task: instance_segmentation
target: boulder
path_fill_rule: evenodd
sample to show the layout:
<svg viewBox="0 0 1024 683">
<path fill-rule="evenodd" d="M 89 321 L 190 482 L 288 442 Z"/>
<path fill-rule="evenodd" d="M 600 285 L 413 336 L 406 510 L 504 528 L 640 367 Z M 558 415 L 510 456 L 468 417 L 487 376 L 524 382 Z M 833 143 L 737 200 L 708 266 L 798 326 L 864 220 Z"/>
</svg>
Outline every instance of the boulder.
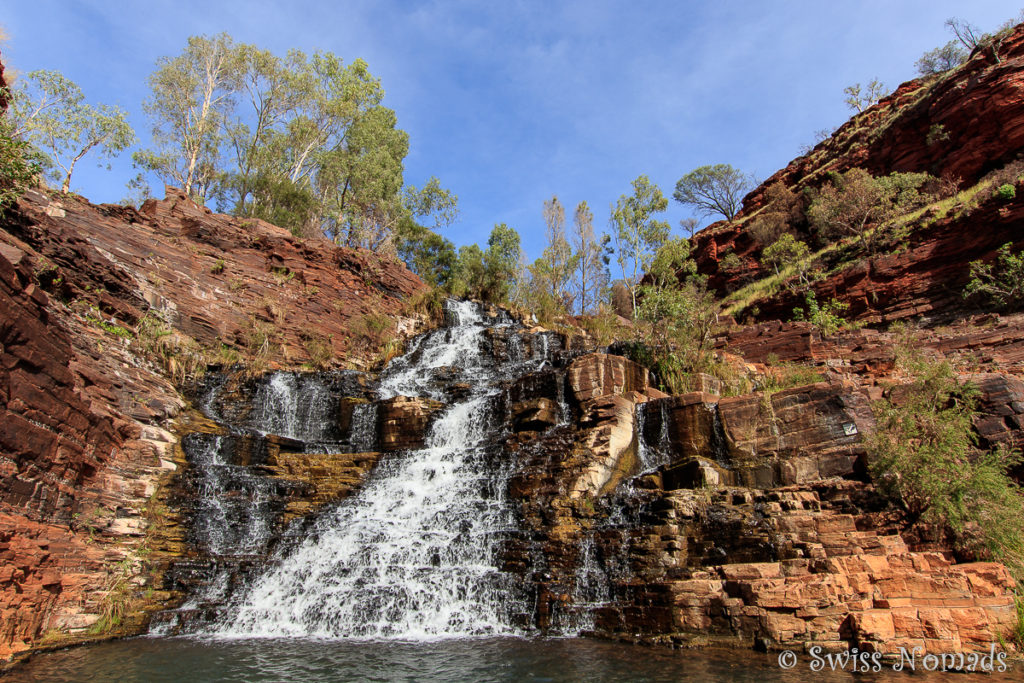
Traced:
<svg viewBox="0 0 1024 683">
<path fill-rule="evenodd" d="M 558 404 L 548 398 L 538 398 L 514 404 L 511 409 L 514 431 L 541 431 L 558 423 L 559 410 Z"/>
</svg>

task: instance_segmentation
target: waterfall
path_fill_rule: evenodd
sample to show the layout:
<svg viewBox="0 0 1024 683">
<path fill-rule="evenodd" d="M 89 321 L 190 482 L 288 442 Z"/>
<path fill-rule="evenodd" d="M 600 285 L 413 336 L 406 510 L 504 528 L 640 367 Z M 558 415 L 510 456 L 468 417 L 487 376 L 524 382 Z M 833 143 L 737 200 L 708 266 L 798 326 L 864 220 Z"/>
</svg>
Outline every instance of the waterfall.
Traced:
<svg viewBox="0 0 1024 683">
<path fill-rule="evenodd" d="M 290 547 L 280 549 L 261 576 L 232 600 L 213 632 L 225 636 L 308 636 L 332 638 L 421 640 L 516 633 L 514 618 L 525 611 L 526 599 L 513 576 L 496 570 L 496 552 L 503 535 L 515 529 L 515 516 L 504 498 L 513 463 L 500 463 L 500 368 L 482 351 L 485 328 L 513 325 L 507 317 L 485 318 L 480 307 L 469 302 L 450 302 L 447 307 L 449 325 L 417 338 L 405 356 L 395 359 L 382 375 L 377 393 L 380 400 L 399 395 L 444 398 L 434 373 L 457 371 L 459 380 L 473 387 L 467 397 L 444 410 L 431 426 L 424 449 L 384 457 L 360 492 L 319 517 L 310 533 Z"/>
<path fill-rule="evenodd" d="M 192 531 L 196 544 L 215 557 L 258 554 L 264 550 L 270 537 L 274 511 L 270 509 L 270 490 L 275 484 L 255 474 L 248 468 L 231 464 L 228 457 L 235 447 L 235 437 L 194 433 L 186 436 L 182 443 L 188 456 L 198 494 Z"/>
<path fill-rule="evenodd" d="M 524 359 L 524 355 L 523 341 L 519 334 L 510 334 L 508 340 L 508 354 L 511 363 L 516 364 L 522 363 Z"/>
<path fill-rule="evenodd" d="M 534 359 L 539 356 L 539 360 L 544 361 L 548 360 L 550 352 L 549 347 L 549 335 L 545 333 L 541 333 L 536 336 L 536 341 L 540 343 L 534 347 Z"/>
<path fill-rule="evenodd" d="M 303 376 L 290 372 L 274 372 L 269 380 L 259 385 L 253 398 L 253 410 L 249 417 L 250 426 L 263 434 L 274 434 L 310 442 L 330 441 L 330 430 L 338 410 L 337 402 L 322 381 L 315 377 Z"/>
<path fill-rule="evenodd" d="M 377 414 L 377 403 L 371 403 L 355 405 L 352 414 L 349 441 L 352 452 L 357 453 L 372 451 L 376 444 Z"/>
<path fill-rule="evenodd" d="M 669 410 L 669 399 L 661 399 L 637 405 L 636 410 L 636 427 L 638 444 L 637 455 L 641 472 L 651 471 L 670 462 L 672 456 L 669 429 L 671 417 Z M 653 444 L 648 441 L 648 423 L 651 418 L 649 411 L 655 403 L 659 412 L 656 417 L 658 432 Z"/>
</svg>

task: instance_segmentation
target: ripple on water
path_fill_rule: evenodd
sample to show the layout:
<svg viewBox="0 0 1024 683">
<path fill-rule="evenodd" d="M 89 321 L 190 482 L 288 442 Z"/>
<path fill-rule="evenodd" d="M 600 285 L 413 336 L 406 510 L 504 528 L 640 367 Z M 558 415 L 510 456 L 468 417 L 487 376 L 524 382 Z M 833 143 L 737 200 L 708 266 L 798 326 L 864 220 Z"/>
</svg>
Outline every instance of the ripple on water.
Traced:
<svg viewBox="0 0 1024 683">
<path fill-rule="evenodd" d="M 195 638 L 141 638 L 89 646 L 38 656 L 2 679 L 6 682 L 41 681 L 255 681 L 421 681 L 446 683 L 500 681 L 590 682 L 633 681 L 699 681 L 741 683 L 784 681 L 795 683 L 830 683 L 834 681 L 905 681 L 909 683 L 963 682 L 972 677 L 956 674 L 901 675 L 885 669 L 881 674 L 813 673 L 806 655 L 792 671 L 780 671 L 775 654 L 722 650 L 675 650 L 577 638 L 553 639 L 499 638 L 454 640 L 433 643 L 324 641 L 304 639 L 277 639 L 206 641 Z M 986 683 L 1020 680 L 1020 671 L 984 677 Z"/>
</svg>

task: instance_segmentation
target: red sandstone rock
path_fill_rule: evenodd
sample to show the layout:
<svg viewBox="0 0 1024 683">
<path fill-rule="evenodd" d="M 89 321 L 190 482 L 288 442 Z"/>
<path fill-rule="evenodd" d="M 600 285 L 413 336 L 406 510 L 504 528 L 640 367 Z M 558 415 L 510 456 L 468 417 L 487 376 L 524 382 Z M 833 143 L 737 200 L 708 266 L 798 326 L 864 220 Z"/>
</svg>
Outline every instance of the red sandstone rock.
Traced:
<svg viewBox="0 0 1024 683">
<path fill-rule="evenodd" d="M 222 344 L 288 366 L 327 356 L 327 363 L 362 344 L 348 330 L 364 313 L 396 313 L 405 297 L 424 286 L 401 265 L 364 252 L 341 249 L 324 242 L 299 241 L 275 226 L 212 214 L 172 191 L 166 200 L 148 203 L 142 212 L 115 206 L 94 206 L 70 196 L 56 201 L 31 190 L 0 226 L 0 568 L 0 607 L 0 659 L 27 649 L 45 635 L 55 644 L 84 637 L 106 608 L 113 570 L 129 572 L 128 610 L 139 602 L 168 553 L 179 552 L 181 529 L 173 514 L 151 515 L 158 486 L 175 467 L 177 437 L 165 429 L 183 406 L 182 398 L 163 373 L 201 346 L 214 353 Z M 126 339 L 146 313 L 160 313 L 174 331 L 166 338 L 184 342 L 166 369 L 158 368 L 143 357 L 146 339 Z M 127 633 L 142 627 L 134 611 L 115 633 Z M 253 331 L 266 335 L 266 349 L 252 348 Z M 138 552 L 145 539 L 148 555 Z"/>
<path fill-rule="evenodd" d="M 694 252 L 700 272 L 710 275 L 709 285 L 721 293 L 737 290 L 742 282 L 764 274 L 757 264 L 761 245 L 747 231 L 743 219 L 762 208 L 768 187 L 778 181 L 795 190 L 822 185 L 829 172 L 861 167 L 878 176 L 894 172 L 923 172 L 961 179 L 963 188 L 972 186 L 983 174 L 1019 157 L 1024 147 L 1024 29 L 1018 27 L 1004 43 L 999 64 L 981 50 L 962 67 L 946 74 L 917 79 L 901 85 L 894 93 L 840 127 L 832 137 L 772 176 L 745 198 L 743 211 L 732 223 L 719 222 L 696 234 Z M 833 296 L 851 305 L 847 315 L 870 323 L 946 314 L 970 305 L 960 298 L 970 260 L 991 257 L 999 246 L 1010 241 L 1019 249 L 1024 243 L 1016 228 L 1024 214 L 1024 198 L 1009 202 L 991 201 L 957 219 L 944 218 L 909 235 L 907 249 L 842 269 L 814 287 L 820 302 Z M 803 306 L 802 295 L 783 294 L 758 304 L 757 319 L 790 319 L 794 306 Z M 727 272 L 718 267 L 722 255 L 736 253 L 745 267 Z M 926 144 L 933 126 L 941 126 L 947 138 L 938 144 Z"/>
<path fill-rule="evenodd" d="M 416 397 L 397 396 L 378 403 L 379 448 L 384 452 L 422 448 L 432 415 L 442 406 L 437 401 Z"/>
<path fill-rule="evenodd" d="M 148 312 L 161 316 L 176 330 L 209 348 L 235 347 L 244 355 L 259 354 L 291 366 L 325 358 L 329 365 L 357 350 L 360 342 L 350 331 L 364 315 L 397 313 L 404 299 L 425 286 L 399 262 L 383 259 L 367 251 L 341 248 L 325 240 L 300 240 L 285 230 L 256 219 L 244 220 L 218 214 L 194 204 L 179 191 L 169 187 L 166 200 L 148 200 L 141 210 L 109 205 L 94 206 L 71 197 L 51 200 L 39 192 L 29 191 L 19 205 L 22 220 L 6 226 L 11 235 L 31 245 L 61 277 L 60 292 L 66 298 L 92 298 L 105 316 L 130 329 Z"/>
<path fill-rule="evenodd" d="M 644 393 L 651 385 L 651 377 L 647 369 L 623 357 L 596 353 L 592 353 L 578 358 L 571 363 L 568 370 L 569 385 L 576 400 L 580 402 L 614 394 L 622 394 L 633 391 Z"/>
</svg>

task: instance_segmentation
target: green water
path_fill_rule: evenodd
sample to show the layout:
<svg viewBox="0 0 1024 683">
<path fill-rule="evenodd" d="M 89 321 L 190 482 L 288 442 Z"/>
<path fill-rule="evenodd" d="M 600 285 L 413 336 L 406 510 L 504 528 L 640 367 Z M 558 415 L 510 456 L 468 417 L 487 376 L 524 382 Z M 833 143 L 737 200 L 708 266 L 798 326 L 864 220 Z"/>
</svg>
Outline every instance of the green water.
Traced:
<svg viewBox="0 0 1024 683">
<path fill-rule="evenodd" d="M 972 680 L 995 682 L 1022 680 L 1020 670 L 990 675 L 942 673 L 895 674 L 887 664 L 881 673 L 854 674 L 849 672 L 811 671 L 811 657 L 799 655 L 797 665 L 788 671 L 779 667 L 777 654 L 719 650 L 678 650 L 581 639 L 534 639 L 500 638 L 415 643 L 288 640 L 275 639 L 212 641 L 183 638 L 140 638 L 39 655 L 0 681 L 191 681 L 422 681 L 433 682 L 542 681 L 546 682 L 677 681 L 760 683 L 767 681 L 815 682 L 848 681 L 966 682 Z"/>
</svg>

